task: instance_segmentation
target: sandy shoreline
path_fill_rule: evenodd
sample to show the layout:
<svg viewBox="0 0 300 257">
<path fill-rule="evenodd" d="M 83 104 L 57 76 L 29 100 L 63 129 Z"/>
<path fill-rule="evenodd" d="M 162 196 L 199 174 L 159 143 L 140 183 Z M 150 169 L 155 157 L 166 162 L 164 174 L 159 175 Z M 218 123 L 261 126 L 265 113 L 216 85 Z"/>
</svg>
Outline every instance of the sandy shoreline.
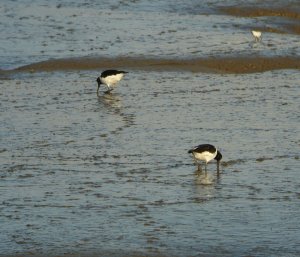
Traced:
<svg viewBox="0 0 300 257">
<path fill-rule="evenodd" d="M 295 10 L 294 10 L 287 8 L 280 8 L 262 7 L 258 7 L 237 6 L 233 6 L 229 7 L 223 7 L 219 9 L 229 15 L 232 15 L 242 17 L 253 17 L 270 16 L 274 16 L 290 18 L 295 19 L 300 19 L 300 13 Z"/>
<path fill-rule="evenodd" d="M 288 19 L 290 22 L 282 22 L 275 25 L 279 27 L 274 27 L 275 24 L 269 24 L 269 26 L 262 27 L 258 27 L 255 29 L 267 32 L 280 33 L 284 34 L 289 33 L 296 34 L 300 35 L 300 22 L 299 24 L 300 16 L 300 9 L 296 7 L 290 6 L 284 7 L 278 8 L 280 7 L 262 7 L 258 6 L 254 7 L 250 6 L 231 6 L 227 7 L 223 7 L 219 8 L 219 11 L 226 14 L 226 15 L 230 15 L 240 17 L 262 17 L 266 16 L 273 17 L 280 17 L 284 19 Z"/>
<path fill-rule="evenodd" d="M 20 67 L 16 69 L 8 71 L 3 71 L 0 73 L 33 72 L 47 72 L 58 71 L 81 70 L 97 70 L 113 68 L 121 69 L 140 70 L 167 71 L 182 71 L 218 73 L 230 73 L 235 74 L 250 73 L 263 72 L 271 70 L 286 69 L 300 69 L 300 57 L 252 57 L 232 57 L 220 58 L 222 57 L 210 58 L 184 59 L 166 59 L 144 58 L 125 57 L 115 58 L 100 57 L 96 58 L 87 57 L 64 59 L 56 59 L 35 63 Z"/>
</svg>

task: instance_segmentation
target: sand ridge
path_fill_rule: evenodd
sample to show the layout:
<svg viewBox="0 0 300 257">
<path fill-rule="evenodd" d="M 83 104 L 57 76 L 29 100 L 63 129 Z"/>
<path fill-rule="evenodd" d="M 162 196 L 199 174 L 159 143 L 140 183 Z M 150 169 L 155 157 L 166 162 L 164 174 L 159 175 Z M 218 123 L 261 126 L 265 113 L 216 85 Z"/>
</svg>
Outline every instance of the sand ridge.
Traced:
<svg viewBox="0 0 300 257">
<path fill-rule="evenodd" d="M 77 70 L 89 70 L 117 68 L 136 70 L 172 71 L 176 71 L 180 70 L 184 71 L 199 72 L 231 73 L 235 74 L 262 72 L 281 69 L 300 69 L 300 57 L 290 57 L 280 56 L 276 57 L 252 56 L 241 56 L 239 57 L 216 57 L 206 58 L 184 59 L 166 59 L 150 58 L 128 57 L 119 57 L 115 58 L 101 57 L 86 57 L 63 59 L 56 59 L 44 61 L 23 66 L 11 71 L 12 72 L 29 72 L 52 71 Z"/>
</svg>

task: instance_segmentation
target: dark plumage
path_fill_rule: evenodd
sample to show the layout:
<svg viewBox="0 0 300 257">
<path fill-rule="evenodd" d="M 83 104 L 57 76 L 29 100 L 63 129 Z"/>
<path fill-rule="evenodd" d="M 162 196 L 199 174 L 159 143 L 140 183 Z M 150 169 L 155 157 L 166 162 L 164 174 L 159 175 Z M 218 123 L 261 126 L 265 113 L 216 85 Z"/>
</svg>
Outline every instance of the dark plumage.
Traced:
<svg viewBox="0 0 300 257">
<path fill-rule="evenodd" d="M 100 76 L 102 78 L 106 78 L 104 77 L 120 74 L 124 74 L 129 73 L 125 71 L 113 70 L 106 70 L 102 72 Z"/>
<path fill-rule="evenodd" d="M 99 88 L 101 84 L 102 84 L 106 85 L 108 89 L 106 92 L 106 93 L 110 93 L 115 87 L 118 82 L 123 78 L 124 74 L 129 73 L 125 71 L 113 70 L 106 70 L 101 73 L 101 74 L 97 79 L 98 86 L 97 91 L 97 96 L 99 93 Z"/>
<path fill-rule="evenodd" d="M 219 152 L 215 146 L 208 144 L 201 144 L 192 149 L 189 150 L 188 153 L 192 153 L 196 163 L 197 163 L 198 167 L 198 170 L 201 171 L 201 167 L 199 161 L 205 161 L 205 172 L 207 172 L 207 163 L 214 159 L 217 161 L 217 169 L 219 172 L 219 164 L 222 158 L 222 154 Z"/>
</svg>

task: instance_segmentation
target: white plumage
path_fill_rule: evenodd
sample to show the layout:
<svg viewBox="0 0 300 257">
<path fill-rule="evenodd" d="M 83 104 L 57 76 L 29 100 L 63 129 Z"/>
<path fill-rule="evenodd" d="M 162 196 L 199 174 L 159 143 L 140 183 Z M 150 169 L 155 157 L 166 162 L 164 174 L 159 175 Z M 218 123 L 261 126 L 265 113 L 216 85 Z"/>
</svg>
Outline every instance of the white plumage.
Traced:
<svg viewBox="0 0 300 257">
<path fill-rule="evenodd" d="M 106 92 L 106 93 L 110 93 L 116 86 L 118 82 L 122 79 L 125 73 L 129 73 L 128 72 L 115 70 L 105 70 L 107 71 L 103 71 L 100 76 L 96 80 L 98 84 L 97 94 L 98 96 L 100 84 L 101 85 L 102 84 L 106 85 L 108 89 Z"/>
<path fill-rule="evenodd" d="M 115 87 L 117 82 L 118 82 L 123 78 L 124 74 L 125 73 L 119 73 L 119 74 L 107 76 L 108 77 L 100 77 L 101 83 L 106 85 L 110 88 L 114 88 Z"/>
<path fill-rule="evenodd" d="M 261 39 L 262 32 L 261 31 L 257 31 L 253 30 L 251 32 L 254 37 L 256 42 L 260 41 Z"/>
<path fill-rule="evenodd" d="M 199 145 L 188 151 L 189 154 L 190 152 L 193 156 L 195 160 L 195 161 L 198 165 L 198 170 L 201 171 L 201 167 L 199 162 L 197 161 L 204 161 L 205 163 L 205 174 L 207 171 L 207 163 L 214 159 L 217 160 L 217 169 L 219 172 L 219 164 L 222 158 L 222 154 L 217 149 L 215 146 L 208 144 L 201 144 L 203 145 Z"/>
<path fill-rule="evenodd" d="M 214 159 L 216 157 L 217 153 L 217 151 L 212 153 L 207 151 L 205 151 L 201 153 L 195 152 L 193 152 L 194 157 L 198 160 L 201 160 L 206 162 L 206 164 L 210 161 Z"/>
</svg>

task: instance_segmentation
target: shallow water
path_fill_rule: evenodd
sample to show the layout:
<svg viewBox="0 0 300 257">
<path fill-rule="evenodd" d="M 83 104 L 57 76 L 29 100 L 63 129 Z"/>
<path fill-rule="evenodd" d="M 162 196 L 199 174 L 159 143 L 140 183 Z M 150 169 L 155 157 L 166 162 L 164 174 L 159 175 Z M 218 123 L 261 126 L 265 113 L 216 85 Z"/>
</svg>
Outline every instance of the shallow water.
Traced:
<svg viewBox="0 0 300 257">
<path fill-rule="evenodd" d="M 2 230 L 0 243 L 3 255 L 27 252 L 53 254 L 88 252 L 111 252 L 123 255 L 123 251 L 162 254 L 169 256 L 240 256 L 244 255 L 265 256 L 297 256 L 299 252 L 299 146 L 299 89 L 295 82 L 300 80 L 299 73 L 295 71 L 281 71 L 239 76 L 210 74 L 141 72 L 129 73 L 112 95 L 102 95 L 97 98 L 93 81 L 94 71 L 79 72 L 25 74 L 10 80 L 1 80 L 1 135 L 1 210 Z M 208 165 L 209 176 L 215 181 L 210 185 L 203 185 L 200 178 L 195 175 L 196 168 L 187 152 L 189 148 L 202 142 L 209 142 L 218 146 L 224 157 L 220 176 L 216 177 L 216 163 Z"/>
<path fill-rule="evenodd" d="M 299 92 L 300 76 L 298 70 L 282 70 L 249 74 L 227 74 L 157 71 L 130 70 L 112 95 L 104 95 L 105 88 L 101 88 L 100 98 L 96 94 L 96 78 L 100 72 L 93 70 L 65 71 L 58 72 L 10 72 L 0 78 L 0 130 L 1 134 L 0 155 L 0 220 L 1 224 L 0 243 L 0 256 L 32 255 L 51 256 L 65 255 L 108 256 L 299 256 L 300 227 L 299 223 L 300 203 L 299 151 L 300 139 Z M 1 17 L 1 24 L 8 24 L 1 32 L 7 36 L 1 38 L 1 69 L 13 68 L 51 58 L 90 56 L 165 56 L 175 58 L 199 56 L 253 54 L 270 56 L 299 55 L 299 36 L 293 35 L 267 34 L 263 44 L 253 44 L 251 36 L 245 28 L 265 19 L 235 18 L 215 13 L 213 7 L 221 2 L 190 8 L 180 8 L 182 3 L 167 5 L 164 1 L 150 4 L 146 1 L 108 1 L 103 9 L 89 3 L 80 6 L 75 0 L 68 4 L 53 4 L 18 1 L 5 3 L 1 8 L 5 15 Z M 208 165 L 209 177 L 197 176 L 196 168 L 187 150 L 201 143 L 211 143 L 217 146 L 223 154 L 220 175 L 216 174 L 216 162 Z M 192 33 L 197 28 L 201 33 L 195 37 Z"/>
<path fill-rule="evenodd" d="M 193 58 L 209 56 L 256 55 L 276 56 L 281 55 L 300 55 L 299 48 L 299 35 L 271 33 L 263 33 L 263 44 L 254 44 L 250 31 L 254 28 L 278 28 L 278 24 L 298 24 L 298 20 L 275 17 L 248 18 L 229 16 L 216 11 L 219 6 L 228 6 L 243 3 L 240 1 L 207 1 L 200 4 L 196 1 L 160 1 L 150 2 L 145 0 L 139 1 L 102 1 L 98 3 L 82 3 L 75 0 L 67 3 L 51 1 L 5 1 L 0 8 L 3 14 L 0 20 L 1 29 L 0 48 L 0 69 L 9 69 L 36 62 L 56 58 L 91 56 L 148 56 L 180 58 L 186 57 Z M 277 5 L 288 6 L 292 9 L 300 8 L 298 1 L 278 1 Z M 268 1 L 261 3 L 254 1 L 242 1 L 251 6 L 267 5 Z M 269 1 L 273 7 L 274 1 Z"/>
</svg>

